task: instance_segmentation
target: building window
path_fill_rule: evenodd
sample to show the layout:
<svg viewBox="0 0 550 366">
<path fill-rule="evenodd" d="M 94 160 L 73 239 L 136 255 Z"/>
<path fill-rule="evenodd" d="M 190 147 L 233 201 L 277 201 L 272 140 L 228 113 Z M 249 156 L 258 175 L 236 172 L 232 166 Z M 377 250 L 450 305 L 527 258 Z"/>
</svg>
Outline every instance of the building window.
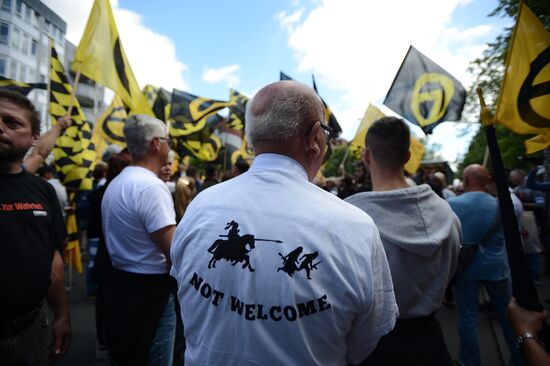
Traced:
<svg viewBox="0 0 550 366">
<path fill-rule="evenodd" d="M 21 16 L 22 12 L 22 4 L 23 6 L 22 0 L 16 0 L 16 7 L 15 9 L 16 15 Z"/>
<path fill-rule="evenodd" d="M 31 22 L 34 28 L 39 29 L 39 15 L 35 10 L 32 15 L 32 20 Z"/>
<path fill-rule="evenodd" d="M 9 78 L 15 80 L 17 75 L 17 61 L 13 59 L 11 59 L 10 63 Z"/>
<path fill-rule="evenodd" d="M 6 11 L 11 13 L 12 3 L 12 1 L 10 0 L 2 0 L 2 10 Z"/>
<path fill-rule="evenodd" d="M 26 66 L 22 64 L 21 64 L 19 68 L 19 78 L 17 80 L 21 82 L 25 82 L 26 80 Z"/>
<path fill-rule="evenodd" d="M 18 28 L 14 27 L 13 26 L 13 30 L 11 38 L 11 48 L 12 48 L 19 51 L 20 47 L 20 31 Z"/>
<path fill-rule="evenodd" d="M 0 23 L 0 43 L 3 44 L 8 44 L 9 32 L 9 25 L 6 23 Z"/>
<path fill-rule="evenodd" d="M 34 56 L 36 56 L 37 53 L 38 43 L 37 41 L 33 39 L 31 45 L 31 54 Z"/>
<path fill-rule="evenodd" d="M 30 39 L 28 34 L 23 34 L 23 41 L 21 47 L 21 52 L 26 55 L 30 54 L 29 53 L 30 43 Z"/>
<path fill-rule="evenodd" d="M 25 7 L 25 20 L 30 23 L 31 19 L 31 9 L 27 4 Z"/>
<path fill-rule="evenodd" d="M 7 72 L 6 63 L 7 65 L 6 59 L 2 58 L 0 58 L 0 76 L 5 77 L 6 77 L 6 70 Z"/>
</svg>

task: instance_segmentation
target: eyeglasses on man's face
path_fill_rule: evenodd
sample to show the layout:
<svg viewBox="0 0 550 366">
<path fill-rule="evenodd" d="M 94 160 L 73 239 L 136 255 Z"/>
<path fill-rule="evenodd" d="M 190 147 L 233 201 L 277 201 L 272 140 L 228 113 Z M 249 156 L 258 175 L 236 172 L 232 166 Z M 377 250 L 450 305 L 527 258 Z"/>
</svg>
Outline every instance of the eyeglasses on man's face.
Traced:
<svg viewBox="0 0 550 366">
<path fill-rule="evenodd" d="M 334 131 L 334 129 L 329 126 L 330 125 L 324 124 L 320 122 L 320 126 L 323 130 L 325 133 L 327 142 L 330 140 L 332 135 L 333 135 Z"/>
<path fill-rule="evenodd" d="M 156 137 L 161 141 L 165 141 L 169 147 L 172 147 L 172 140 L 168 137 Z"/>
</svg>

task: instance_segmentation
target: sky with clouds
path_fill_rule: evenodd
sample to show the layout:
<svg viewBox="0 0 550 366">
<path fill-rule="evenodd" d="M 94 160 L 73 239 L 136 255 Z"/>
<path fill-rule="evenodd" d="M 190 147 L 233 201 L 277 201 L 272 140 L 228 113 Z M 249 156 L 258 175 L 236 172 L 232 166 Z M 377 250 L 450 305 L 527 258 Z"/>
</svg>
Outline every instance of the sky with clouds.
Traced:
<svg viewBox="0 0 550 366">
<path fill-rule="evenodd" d="M 267 83 L 278 80 L 280 70 L 309 85 L 314 73 L 320 94 L 334 112 L 343 129 L 343 138 L 352 139 L 369 102 L 384 109 L 382 102 L 402 61 L 411 44 L 456 77 L 466 86 L 474 81 L 466 71 L 469 62 L 481 53 L 487 42 L 493 40 L 511 21 L 485 16 L 497 6 L 497 0 L 301 0 L 215 1 L 168 0 L 152 2 L 145 0 L 111 0 L 115 18 L 124 48 L 140 85 L 151 84 L 169 89 L 178 88 L 201 96 L 227 100 L 230 87 L 250 96 Z M 452 162 L 464 152 L 476 128 L 466 123 L 444 123 L 436 127 L 428 142 L 442 145 L 442 155 Z M 73 43 L 79 43 L 93 0 L 42 0 L 67 22 L 67 39 Z M 412 126 L 413 133 L 422 137 L 420 129 Z"/>
</svg>

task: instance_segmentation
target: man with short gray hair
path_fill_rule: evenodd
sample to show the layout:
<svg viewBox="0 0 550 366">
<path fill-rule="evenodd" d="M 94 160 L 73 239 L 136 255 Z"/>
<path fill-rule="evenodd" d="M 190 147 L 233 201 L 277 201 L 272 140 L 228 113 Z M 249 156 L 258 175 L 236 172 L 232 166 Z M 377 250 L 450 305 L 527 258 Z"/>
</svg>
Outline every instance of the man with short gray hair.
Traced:
<svg viewBox="0 0 550 366">
<path fill-rule="evenodd" d="M 125 168 L 107 187 L 102 203 L 102 220 L 107 248 L 114 268 L 112 285 L 107 298 L 107 345 L 110 357 L 118 365 L 172 365 L 176 318 L 174 304 L 175 283 L 168 273 L 170 266 L 169 256 L 170 244 L 175 228 L 175 219 L 173 202 L 167 187 L 157 176 L 166 163 L 170 149 L 170 140 L 167 127 L 162 121 L 146 115 L 133 115 L 125 122 L 124 133 L 129 152 L 132 156 L 132 165 Z"/>
<path fill-rule="evenodd" d="M 336 365 L 357 364 L 366 358 L 381 337 L 392 329 L 398 313 L 387 262 L 378 232 L 369 216 L 311 183 L 324 160 L 330 129 L 326 124 L 321 101 L 311 88 L 292 81 L 282 81 L 265 86 L 247 103 L 246 120 L 246 133 L 257 157 L 250 169 L 237 177 L 202 191 L 190 204 L 174 235 L 171 250 L 172 274 L 179 282 L 178 294 L 186 340 L 185 365 Z"/>
</svg>

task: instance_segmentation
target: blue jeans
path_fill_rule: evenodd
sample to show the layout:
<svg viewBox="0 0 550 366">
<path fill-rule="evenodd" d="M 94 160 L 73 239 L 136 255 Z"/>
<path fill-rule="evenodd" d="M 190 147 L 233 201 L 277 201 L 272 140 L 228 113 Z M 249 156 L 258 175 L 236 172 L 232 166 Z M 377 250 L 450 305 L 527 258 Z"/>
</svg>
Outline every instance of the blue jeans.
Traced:
<svg viewBox="0 0 550 366">
<path fill-rule="evenodd" d="M 168 302 L 162 315 L 154 338 L 149 353 L 149 366 L 171 366 L 172 364 L 175 340 L 176 322 L 176 314 L 174 297 L 171 293 L 169 296 Z"/>
<path fill-rule="evenodd" d="M 497 281 L 480 281 L 463 279 L 459 276 L 456 283 L 456 301 L 458 309 L 458 326 L 460 339 L 459 354 L 460 363 L 464 366 L 480 366 L 480 356 L 478 326 L 479 306 L 479 296 L 480 284 L 485 287 L 489 295 L 491 303 L 496 313 L 504 334 L 507 344 L 512 356 L 512 363 L 517 366 L 524 364 L 521 356 L 515 346 L 515 339 L 513 331 L 507 317 L 506 310 L 511 297 L 511 284 L 509 279 Z"/>
</svg>

